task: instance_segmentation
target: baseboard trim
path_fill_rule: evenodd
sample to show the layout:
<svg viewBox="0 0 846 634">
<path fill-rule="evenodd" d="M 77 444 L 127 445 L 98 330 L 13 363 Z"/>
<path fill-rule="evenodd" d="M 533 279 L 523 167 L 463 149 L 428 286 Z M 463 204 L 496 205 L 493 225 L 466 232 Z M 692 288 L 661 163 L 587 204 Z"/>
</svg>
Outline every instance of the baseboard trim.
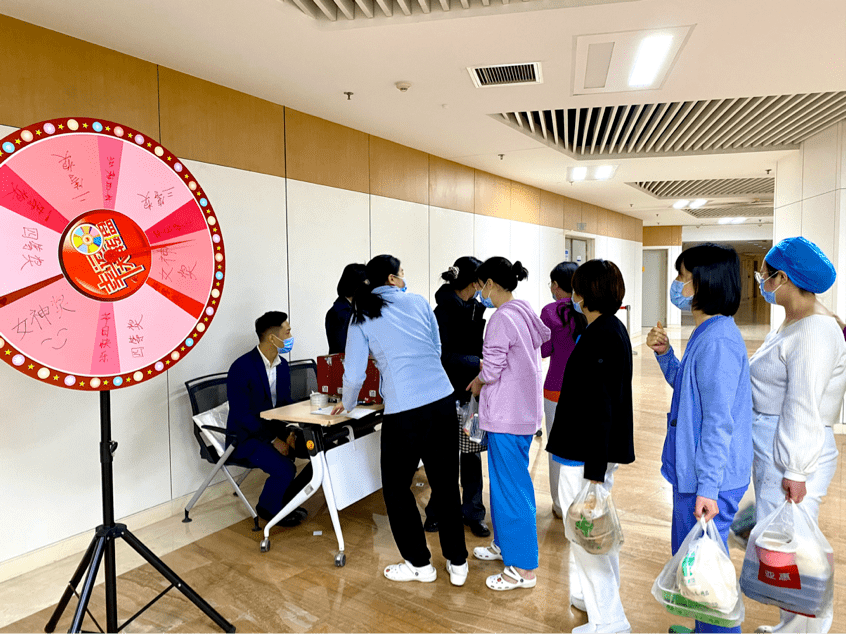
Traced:
<svg viewBox="0 0 846 634">
<path fill-rule="evenodd" d="M 0 583 L 4 582 L 24 574 L 74 555 L 83 553 L 92 540 L 94 527 L 87 531 L 18 556 L 0 563 Z M 183 496 L 117 520 L 117 522 L 126 524 L 131 530 L 136 531 L 171 517 L 184 514 L 184 508 L 193 496 L 193 492 Z M 204 493 L 197 508 L 204 503 L 232 493 L 232 489 L 226 480 L 224 480 L 208 487 Z M 250 477 L 245 484 L 254 478 Z"/>
</svg>

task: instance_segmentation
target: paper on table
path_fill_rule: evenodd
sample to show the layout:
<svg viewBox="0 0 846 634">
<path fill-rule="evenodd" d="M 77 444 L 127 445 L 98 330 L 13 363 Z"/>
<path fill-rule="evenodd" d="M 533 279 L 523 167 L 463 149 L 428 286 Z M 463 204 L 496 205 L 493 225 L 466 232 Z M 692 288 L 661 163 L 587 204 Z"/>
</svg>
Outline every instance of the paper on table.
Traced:
<svg viewBox="0 0 846 634">
<path fill-rule="evenodd" d="M 349 412 L 343 412 L 342 415 L 352 419 L 357 420 L 376 412 L 374 410 L 361 407 L 357 407 Z M 311 414 L 326 415 L 331 415 L 331 414 L 335 406 L 330 406 L 318 409 L 311 412 Z"/>
</svg>

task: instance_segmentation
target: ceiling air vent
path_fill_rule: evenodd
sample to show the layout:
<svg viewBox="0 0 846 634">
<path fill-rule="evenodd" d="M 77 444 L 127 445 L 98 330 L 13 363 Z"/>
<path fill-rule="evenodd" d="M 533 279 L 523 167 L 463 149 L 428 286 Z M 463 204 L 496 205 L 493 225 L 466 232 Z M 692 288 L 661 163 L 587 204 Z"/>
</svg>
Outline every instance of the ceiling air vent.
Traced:
<svg viewBox="0 0 846 634">
<path fill-rule="evenodd" d="M 538 61 L 534 63 L 510 64 L 493 66 L 475 67 L 468 67 L 468 71 L 474 84 L 478 88 L 485 87 L 542 83 L 541 65 Z"/>
</svg>

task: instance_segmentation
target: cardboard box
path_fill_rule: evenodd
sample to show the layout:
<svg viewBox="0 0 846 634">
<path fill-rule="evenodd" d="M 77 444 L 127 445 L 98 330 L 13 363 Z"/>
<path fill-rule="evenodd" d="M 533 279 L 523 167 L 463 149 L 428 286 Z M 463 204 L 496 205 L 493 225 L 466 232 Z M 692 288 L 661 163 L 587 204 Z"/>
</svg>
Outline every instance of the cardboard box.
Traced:
<svg viewBox="0 0 846 634">
<path fill-rule="evenodd" d="M 317 372 L 318 388 L 320 392 L 332 396 L 341 397 L 343 394 L 344 353 L 335 354 L 317 357 Z M 358 401 L 370 404 L 379 404 L 383 402 L 379 392 L 380 380 L 380 375 L 374 360 L 371 356 L 368 360 L 365 381 L 359 394 Z"/>
</svg>

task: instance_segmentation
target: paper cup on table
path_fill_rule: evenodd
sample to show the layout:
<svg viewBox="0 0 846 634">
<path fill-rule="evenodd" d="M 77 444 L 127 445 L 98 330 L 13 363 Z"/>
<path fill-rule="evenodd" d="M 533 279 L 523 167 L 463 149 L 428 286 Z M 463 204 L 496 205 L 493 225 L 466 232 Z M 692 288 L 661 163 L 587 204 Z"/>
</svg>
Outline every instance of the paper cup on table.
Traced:
<svg viewBox="0 0 846 634">
<path fill-rule="evenodd" d="M 328 406 L 328 395 L 319 393 L 312 393 L 310 396 L 310 402 L 311 406 L 314 410 L 323 408 Z"/>
</svg>

